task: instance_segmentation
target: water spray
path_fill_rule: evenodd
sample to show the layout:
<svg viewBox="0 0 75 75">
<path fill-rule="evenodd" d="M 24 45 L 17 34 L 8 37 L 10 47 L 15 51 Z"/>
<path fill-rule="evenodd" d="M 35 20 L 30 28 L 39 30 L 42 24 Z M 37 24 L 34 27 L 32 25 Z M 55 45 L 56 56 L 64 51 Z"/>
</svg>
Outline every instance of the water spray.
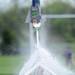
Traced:
<svg viewBox="0 0 75 75">
<path fill-rule="evenodd" d="M 31 12 L 30 10 L 31 14 L 30 12 L 31 16 L 30 21 L 34 29 L 35 29 L 36 36 L 35 40 L 36 38 L 36 48 L 40 47 L 39 46 L 39 29 L 41 25 L 41 13 L 40 4 L 40 0 L 32 0 Z"/>
<path fill-rule="evenodd" d="M 46 69 L 51 73 L 53 73 L 50 75 L 75 75 L 75 74 L 70 73 L 70 71 L 68 70 L 64 70 L 67 68 L 64 69 L 62 65 L 54 58 L 53 58 L 52 54 L 49 54 L 51 53 L 47 51 L 47 50 L 40 47 L 39 32 L 42 21 L 41 20 L 41 16 L 43 20 L 44 18 L 43 22 L 45 22 L 47 18 L 51 19 L 52 18 L 66 18 L 64 17 L 68 18 L 71 17 L 69 18 L 73 17 L 72 18 L 74 17 L 75 19 L 75 15 L 70 15 L 72 16 L 66 15 L 51 15 L 53 14 L 49 15 L 44 15 L 46 14 L 42 15 L 44 14 L 41 15 L 41 13 L 40 0 L 32 0 L 32 4 L 30 8 L 30 10 L 27 17 L 26 22 L 27 23 L 31 24 L 30 25 L 30 35 L 31 41 L 31 46 L 33 46 L 32 44 L 34 41 L 33 42 L 34 38 L 34 35 L 33 37 L 34 33 L 33 31 L 35 30 L 36 36 L 35 34 L 36 43 L 34 45 L 36 45 L 36 48 L 38 48 L 34 51 L 32 51 L 32 54 L 28 62 L 27 60 L 27 63 L 25 63 L 20 72 L 19 75 L 31 75 L 29 74 L 25 73 L 28 71 L 28 73 L 33 71 L 31 70 L 35 70 L 33 69 L 39 67 L 37 66 L 41 67 L 41 66 Z M 47 72 L 43 75 L 49 75 L 51 74 L 47 74 Z M 53 72 L 54 73 L 51 72 L 52 70 Z M 54 74 L 55 73 L 57 74 Z"/>
<path fill-rule="evenodd" d="M 39 48 L 39 31 L 40 30 L 36 29 L 36 47 Z"/>
</svg>

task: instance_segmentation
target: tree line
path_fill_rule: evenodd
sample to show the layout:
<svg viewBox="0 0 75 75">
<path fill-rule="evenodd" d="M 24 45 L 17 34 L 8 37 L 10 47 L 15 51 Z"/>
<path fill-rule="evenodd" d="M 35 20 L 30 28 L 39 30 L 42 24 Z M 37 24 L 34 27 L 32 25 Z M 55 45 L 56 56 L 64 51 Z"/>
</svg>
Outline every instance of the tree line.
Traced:
<svg viewBox="0 0 75 75">
<path fill-rule="evenodd" d="M 3 55 L 8 55 L 15 54 L 19 53 L 19 50 L 18 49 L 20 45 L 20 43 L 19 39 L 23 37 L 25 41 L 27 41 L 27 37 L 28 33 L 26 32 L 26 33 L 25 36 L 22 36 L 22 31 L 24 27 L 25 29 L 25 31 L 29 30 L 28 29 L 28 27 L 25 23 L 26 15 L 27 17 L 28 8 L 23 8 L 25 7 L 21 8 L 16 7 L 18 6 L 13 6 L 11 9 L 5 12 L 4 13 L 0 12 L 0 54 Z M 53 30 L 55 30 L 59 35 L 63 36 L 66 41 L 69 42 L 74 42 L 75 40 L 75 33 L 74 35 L 75 31 L 75 20 L 74 18 L 70 18 L 68 19 L 53 19 L 49 21 L 52 26 Z M 75 8 L 72 6 L 70 4 L 56 1 L 57 2 L 55 2 L 51 4 L 49 4 L 42 8 L 42 13 L 47 14 L 66 14 L 64 13 L 68 14 L 66 13 L 71 14 L 69 13 L 74 14 L 75 12 Z"/>
<path fill-rule="evenodd" d="M 5 12 L 0 12 L 0 41 L 1 39 L 0 44 L 0 53 L 1 55 L 5 55 L 18 54 L 19 52 L 18 48 L 19 48 L 20 45 L 19 38 L 21 38 L 22 32 L 21 32 L 24 25 L 26 30 L 27 29 L 27 25 L 26 27 L 24 23 L 25 23 L 25 20 L 28 8 L 17 8 L 16 6 L 12 6 L 14 7 L 10 7 L 12 8 L 10 9 Z"/>
<path fill-rule="evenodd" d="M 52 27 L 54 31 L 64 38 L 66 40 L 64 41 L 71 42 L 75 42 L 75 18 L 67 18 L 69 19 L 65 18 L 63 19 L 52 19 L 48 21 Z M 61 1 L 57 1 L 52 4 L 47 5 L 45 8 L 45 10 L 42 9 L 44 14 L 75 14 L 75 7 L 72 6 L 68 3 L 66 3 Z"/>
</svg>

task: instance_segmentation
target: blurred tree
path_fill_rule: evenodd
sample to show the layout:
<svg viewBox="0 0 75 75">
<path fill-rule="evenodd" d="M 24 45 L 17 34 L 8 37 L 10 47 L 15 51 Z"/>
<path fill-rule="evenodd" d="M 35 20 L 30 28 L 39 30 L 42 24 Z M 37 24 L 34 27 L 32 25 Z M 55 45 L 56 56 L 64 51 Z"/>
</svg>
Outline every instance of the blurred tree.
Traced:
<svg viewBox="0 0 75 75">
<path fill-rule="evenodd" d="M 70 13 L 70 11 L 72 8 L 72 7 L 69 3 L 65 3 L 61 1 L 56 1 L 51 4 L 49 4 L 46 6 L 45 7 L 43 10 L 43 13 L 52 14 L 59 14 Z M 66 7 L 66 8 L 65 9 L 65 7 Z"/>
<path fill-rule="evenodd" d="M 9 28 L 5 28 L 2 34 L 3 40 L 1 47 L 2 56 L 3 55 L 8 54 L 8 55 L 13 53 L 14 49 L 13 51 L 14 47 L 14 46 L 16 39 L 16 35 L 14 31 L 10 28 L 8 27 Z"/>
<path fill-rule="evenodd" d="M 67 42 L 74 42 L 75 38 L 75 33 L 74 35 L 75 29 L 75 18 L 68 18 L 70 19 L 64 18 L 66 19 L 52 19 L 51 21 L 47 21 L 51 23 L 49 24 L 52 25 L 53 30 L 58 33 L 63 37 L 64 37 Z M 52 14 L 75 14 L 75 8 L 68 3 L 65 3 L 61 1 L 56 1 L 54 3 L 50 4 L 49 4 L 44 8 L 45 10 L 44 9 L 43 13 Z"/>
<path fill-rule="evenodd" d="M 75 33 L 74 35 L 75 29 L 75 19 L 73 18 L 69 19 L 52 19 L 51 22 L 52 26 L 54 29 L 53 30 L 57 32 L 59 34 L 66 39 L 67 42 L 74 42 L 75 38 Z"/>
<path fill-rule="evenodd" d="M 28 31 L 27 33 L 28 29 L 28 25 L 25 25 L 25 20 L 28 8 L 18 8 L 18 9 L 14 6 L 12 7 L 10 7 L 12 8 L 4 13 L 0 13 L 0 32 L 3 38 L 2 44 L 1 45 L 1 49 L 0 49 L 2 53 L 2 54 L 6 55 L 4 54 L 13 54 L 11 53 L 16 52 L 13 50 L 16 50 L 17 53 L 19 51 L 17 50 L 20 45 L 21 42 L 20 41 L 22 38 L 26 43 L 28 36 L 27 37 Z M 26 32 L 25 33 L 25 34 L 22 33 Z"/>
<path fill-rule="evenodd" d="M 3 32 L 3 42 L 8 45 L 9 43 L 11 45 L 12 44 L 14 40 L 16 35 L 15 35 L 14 31 L 12 31 L 9 27 L 7 30 L 6 28 Z"/>
</svg>

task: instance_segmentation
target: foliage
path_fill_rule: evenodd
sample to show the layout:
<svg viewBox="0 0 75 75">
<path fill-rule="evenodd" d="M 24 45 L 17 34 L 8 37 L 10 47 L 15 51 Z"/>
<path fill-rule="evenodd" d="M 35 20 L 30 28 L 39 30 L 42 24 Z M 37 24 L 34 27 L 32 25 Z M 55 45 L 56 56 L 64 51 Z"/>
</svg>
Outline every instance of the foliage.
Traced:
<svg viewBox="0 0 75 75">
<path fill-rule="evenodd" d="M 10 27 L 9 29 L 5 29 L 3 32 L 3 42 L 8 45 L 8 44 L 12 44 L 12 43 L 16 37 L 14 36 L 16 36 L 14 31 L 12 30 L 10 30 Z"/>
<path fill-rule="evenodd" d="M 64 39 L 68 42 L 74 42 L 75 40 L 75 18 L 71 18 L 67 19 L 68 18 L 62 19 L 58 18 L 60 19 L 50 19 L 52 20 L 47 22 L 50 22 L 48 23 L 52 25 L 52 29 L 63 37 L 64 37 Z M 44 13 L 49 14 L 75 14 L 75 8 L 72 6 L 70 4 L 59 1 L 57 1 L 52 4 L 48 4 L 44 9 L 46 10 L 42 12 Z"/>
<path fill-rule="evenodd" d="M 53 25 L 54 30 L 58 32 L 61 36 L 65 38 L 67 42 L 74 42 L 75 36 L 74 32 L 75 34 L 75 21 L 74 23 L 75 19 L 54 19 L 56 20 L 52 20 L 51 24 Z"/>
<path fill-rule="evenodd" d="M 54 3 L 50 4 L 49 4 L 46 6 L 45 7 L 43 10 L 43 13 L 50 14 L 59 14 L 70 13 L 72 8 L 72 6 L 70 4 L 62 2 L 63 1 L 55 1 Z"/>
<path fill-rule="evenodd" d="M 27 27 L 25 26 L 24 22 L 25 24 L 25 19 L 27 12 L 27 8 L 16 8 L 15 6 L 13 7 L 9 10 L 4 13 L 0 13 L 0 29 L 1 33 L 0 31 L 1 35 L 0 36 L 1 36 L 3 41 L 2 42 L 0 46 L 1 46 L 0 52 L 2 52 L 0 54 L 5 55 L 6 54 L 7 55 L 15 53 L 13 52 L 18 52 L 17 49 L 18 48 L 20 44 L 19 39 L 20 37 L 22 39 L 21 35 L 22 35 L 23 26 L 24 27 L 26 27 L 25 29 L 27 29 Z M 24 40 L 26 40 L 25 38 Z"/>
</svg>

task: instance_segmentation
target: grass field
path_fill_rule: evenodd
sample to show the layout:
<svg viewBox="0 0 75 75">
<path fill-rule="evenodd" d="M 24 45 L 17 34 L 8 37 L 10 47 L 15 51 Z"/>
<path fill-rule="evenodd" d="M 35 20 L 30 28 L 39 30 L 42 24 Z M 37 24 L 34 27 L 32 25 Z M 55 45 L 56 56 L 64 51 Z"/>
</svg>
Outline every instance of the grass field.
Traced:
<svg viewBox="0 0 75 75">
<path fill-rule="evenodd" d="M 17 75 L 23 64 L 25 60 L 24 56 L 16 55 L 18 56 L 0 56 L 0 75 Z"/>
</svg>

